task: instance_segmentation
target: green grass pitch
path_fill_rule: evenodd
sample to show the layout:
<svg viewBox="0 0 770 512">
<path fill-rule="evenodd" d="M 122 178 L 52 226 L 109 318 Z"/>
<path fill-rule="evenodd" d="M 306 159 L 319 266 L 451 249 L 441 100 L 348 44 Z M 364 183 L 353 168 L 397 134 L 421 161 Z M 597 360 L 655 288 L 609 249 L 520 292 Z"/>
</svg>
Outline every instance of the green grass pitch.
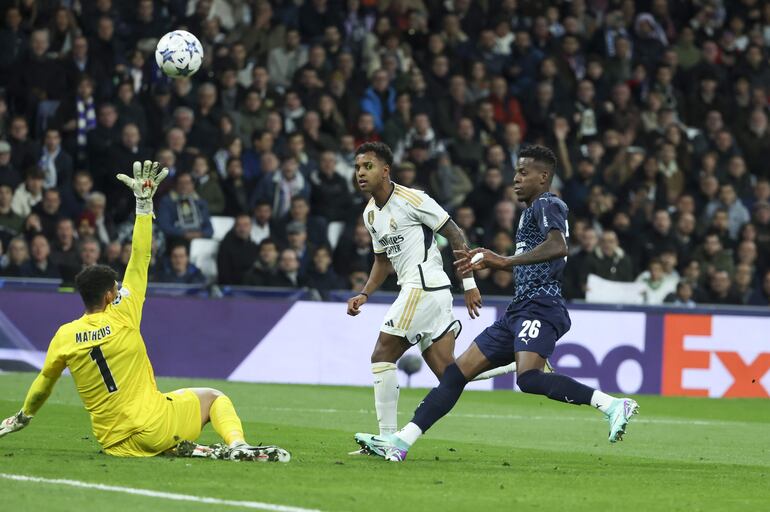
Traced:
<svg viewBox="0 0 770 512">
<path fill-rule="evenodd" d="M 51 398 L 27 430 L 0 439 L 0 473 L 80 481 L 231 500 L 255 501 L 327 511 L 432 510 L 624 510 L 629 511 L 770 510 L 770 401 L 638 397 L 642 413 L 631 422 L 625 442 L 609 445 L 605 420 L 595 411 L 512 392 L 467 392 L 450 415 L 438 424 L 413 448 L 404 464 L 387 463 L 374 457 L 347 456 L 354 449 L 353 432 L 376 430 L 371 388 L 243 384 L 218 381 L 158 379 L 163 391 L 190 386 L 213 386 L 229 394 L 241 415 L 249 441 L 282 445 L 294 454 L 290 464 L 264 464 L 166 458 L 120 460 L 101 454 L 70 378 L 63 376 Z M 238 507 L 182 502 L 46 483 L 0 480 L 0 494 L 5 509 L 36 511 L 108 510 L 112 512 L 144 510 L 238 510 Z M 33 374 L 1 374 L 0 418 L 17 411 Z M 400 423 L 406 422 L 426 390 L 401 390 Z M 201 442 L 215 442 L 215 433 L 207 426 Z"/>
</svg>

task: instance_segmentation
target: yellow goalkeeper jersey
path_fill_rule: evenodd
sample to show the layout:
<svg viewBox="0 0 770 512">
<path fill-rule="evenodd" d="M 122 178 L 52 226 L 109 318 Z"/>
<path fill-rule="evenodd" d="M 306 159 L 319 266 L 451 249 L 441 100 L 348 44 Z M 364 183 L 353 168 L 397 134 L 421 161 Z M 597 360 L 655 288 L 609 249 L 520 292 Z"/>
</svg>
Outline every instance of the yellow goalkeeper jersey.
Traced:
<svg viewBox="0 0 770 512">
<path fill-rule="evenodd" d="M 47 378 L 57 379 L 66 366 L 70 370 L 83 403 L 90 414 L 94 435 L 104 448 L 110 447 L 142 429 L 152 417 L 160 413 L 165 399 L 157 388 L 153 371 L 140 330 L 143 304 L 146 292 L 148 268 L 151 257 L 152 227 L 152 215 L 137 215 L 133 233 L 132 252 L 118 296 L 104 312 L 88 314 L 61 326 L 50 343 L 42 372 Z"/>
</svg>

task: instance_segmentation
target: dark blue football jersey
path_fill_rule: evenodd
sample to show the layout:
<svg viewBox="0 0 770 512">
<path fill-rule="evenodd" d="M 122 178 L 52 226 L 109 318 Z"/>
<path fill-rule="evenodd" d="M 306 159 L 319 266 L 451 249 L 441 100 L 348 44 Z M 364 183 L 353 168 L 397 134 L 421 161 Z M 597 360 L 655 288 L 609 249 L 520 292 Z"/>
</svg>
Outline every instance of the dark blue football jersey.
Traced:
<svg viewBox="0 0 770 512">
<path fill-rule="evenodd" d="M 522 213 L 516 234 L 516 255 L 531 250 L 545 241 L 550 230 L 555 229 L 561 231 L 567 239 L 569 232 L 567 217 L 568 213 L 568 207 L 562 200 L 550 192 L 546 192 L 540 196 Z M 513 270 L 515 278 L 515 293 L 513 301 L 518 302 L 527 299 L 546 296 L 555 297 L 561 297 L 561 283 L 566 262 L 566 257 L 536 264 L 515 266 Z"/>
</svg>

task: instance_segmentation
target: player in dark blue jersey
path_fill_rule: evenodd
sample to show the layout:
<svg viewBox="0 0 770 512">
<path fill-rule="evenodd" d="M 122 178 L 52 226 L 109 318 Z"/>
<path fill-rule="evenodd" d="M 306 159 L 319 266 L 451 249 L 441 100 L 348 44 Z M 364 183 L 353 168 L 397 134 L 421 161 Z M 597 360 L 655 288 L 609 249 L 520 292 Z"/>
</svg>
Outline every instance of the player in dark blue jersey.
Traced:
<svg viewBox="0 0 770 512">
<path fill-rule="evenodd" d="M 515 296 L 504 315 L 477 337 L 470 347 L 445 370 L 438 386 L 432 390 L 418 407 L 411 422 L 394 434 L 383 436 L 356 433 L 355 440 L 368 452 L 392 461 L 404 461 L 411 445 L 437 421 L 449 412 L 458 400 L 466 384 L 479 374 L 492 368 L 516 362 L 518 386 L 523 392 L 542 395 L 555 400 L 577 405 L 590 405 L 604 413 L 610 423 L 609 442 L 622 440 L 628 421 L 638 410 L 638 404 L 632 399 L 616 398 L 589 387 L 565 375 L 543 372 L 547 358 L 552 354 L 557 340 L 570 328 L 571 322 L 561 291 L 561 283 L 567 255 L 568 206 L 549 191 L 556 167 L 555 154 L 546 147 L 534 145 L 520 151 L 513 186 L 518 199 L 528 205 L 521 217 L 516 236 L 516 253 L 511 257 L 502 256 L 483 248 L 456 251 L 458 272 L 488 268 L 495 270 L 514 270 L 516 281 Z"/>
</svg>

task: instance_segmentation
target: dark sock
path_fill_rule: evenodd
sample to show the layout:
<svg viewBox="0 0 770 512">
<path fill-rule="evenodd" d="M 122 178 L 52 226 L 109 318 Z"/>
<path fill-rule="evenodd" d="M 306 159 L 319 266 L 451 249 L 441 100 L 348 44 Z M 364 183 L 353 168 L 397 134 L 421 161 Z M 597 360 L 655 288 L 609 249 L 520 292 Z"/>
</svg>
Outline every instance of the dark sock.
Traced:
<svg viewBox="0 0 770 512">
<path fill-rule="evenodd" d="M 462 373 L 457 365 L 453 363 L 446 368 L 438 386 L 432 389 L 418 407 L 415 412 L 412 422 L 418 426 L 424 433 L 436 422 L 450 411 L 456 403 L 468 381 Z"/>
<path fill-rule="evenodd" d="M 565 375 L 554 373 L 547 374 L 540 370 L 532 369 L 516 377 L 519 388 L 526 393 L 543 395 L 553 400 L 579 405 L 590 404 L 594 390 L 591 388 Z"/>
</svg>

